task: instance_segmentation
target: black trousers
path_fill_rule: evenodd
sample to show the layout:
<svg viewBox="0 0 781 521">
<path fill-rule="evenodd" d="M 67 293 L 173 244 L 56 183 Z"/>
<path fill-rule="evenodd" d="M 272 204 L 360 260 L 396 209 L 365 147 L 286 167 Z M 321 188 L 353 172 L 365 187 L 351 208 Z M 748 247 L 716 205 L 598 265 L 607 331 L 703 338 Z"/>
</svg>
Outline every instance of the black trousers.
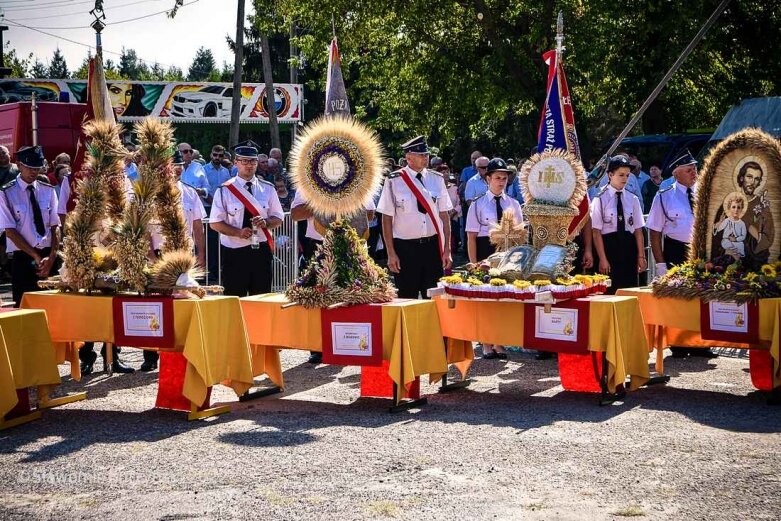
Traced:
<svg viewBox="0 0 781 521">
<path fill-rule="evenodd" d="M 398 289 L 398 297 L 416 299 L 421 294 L 423 298 L 427 298 L 426 293 L 429 288 L 436 287 L 438 281 L 443 275 L 443 268 L 439 250 L 438 240 L 436 235 L 426 238 L 413 240 L 393 239 L 394 247 L 400 263 L 400 272 L 394 275 L 395 284 Z"/>
<path fill-rule="evenodd" d="M 476 237 L 476 256 L 478 263 L 486 259 L 495 252 L 495 247 L 490 244 L 490 238 L 486 236 L 484 237 Z"/>
<path fill-rule="evenodd" d="M 663 251 L 666 264 L 669 269 L 674 265 L 681 264 L 687 260 L 688 254 L 689 244 L 665 236 L 663 243 Z"/>
<path fill-rule="evenodd" d="M 272 272 L 272 254 L 268 243 L 262 242 L 256 250 L 249 246 L 238 248 L 222 247 L 223 271 L 224 295 L 241 297 L 252 295 L 267 293 L 271 292 Z"/>
<path fill-rule="evenodd" d="M 24 293 L 28 292 L 41 291 L 37 284 L 39 279 L 40 280 L 36 272 L 37 268 L 32 257 L 23 251 L 18 250 L 13 253 L 11 264 L 11 273 L 12 297 L 17 308 L 20 306 L 21 300 Z M 35 249 L 42 258 L 49 256 L 50 248 Z M 56 269 L 52 267 L 52 272 Z"/>
<path fill-rule="evenodd" d="M 634 233 L 626 232 L 615 232 L 603 235 L 602 236 L 606 256 L 611 267 L 610 276 L 612 285 L 607 292 L 609 294 L 615 294 L 616 290 L 623 288 L 636 287 L 639 285 L 639 278 L 637 268 L 638 251 Z"/>
<path fill-rule="evenodd" d="M 82 362 L 88 362 L 89 358 L 87 353 L 94 351 L 94 342 L 85 342 L 79 349 L 79 357 Z M 115 361 L 119 361 L 119 350 L 118 346 L 114 345 L 112 346 L 113 360 Z M 101 349 L 101 355 L 105 360 L 105 343 Z"/>
<path fill-rule="evenodd" d="M 210 284 L 214 284 L 219 278 L 219 265 L 218 261 L 220 244 L 219 241 L 219 233 L 207 226 L 206 229 L 206 237 L 208 256 L 208 266 L 207 266 Z"/>
</svg>

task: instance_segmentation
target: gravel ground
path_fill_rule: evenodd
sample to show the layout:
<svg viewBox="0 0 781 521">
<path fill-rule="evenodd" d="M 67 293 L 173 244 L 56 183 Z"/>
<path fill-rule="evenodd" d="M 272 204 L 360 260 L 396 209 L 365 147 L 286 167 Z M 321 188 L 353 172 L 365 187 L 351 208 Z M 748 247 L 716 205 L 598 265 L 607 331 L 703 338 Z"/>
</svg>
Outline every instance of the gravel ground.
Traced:
<svg viewBox="0 0 781 521">
<path fill-rule="evenodd" d="M 599 408 L 595 395 L 566 392 L 560 388 L 555 360 L 536 361 L 527 353 L 511 353 L 509 362 L 476 360 L 471 373 L 475 383 L 466 390 L 436 395 L 436 386 L 421 385 L 430 402 L 423 409 L 390 415 L 383 400 L 358 399 L 358 369 L 305 364 L 307 352 L 283 351 L 287 392 L 248 403 L 239 403 L 227 388 L 215 388 L 215 402 L 231 402 L 233 412 L 204 421 L 187 422 L 183 413 L 154 409 L 157 373 L 112 376 L 92 375 L 79 384 L 66 378 L 62 391 L 88 390 L 90 399 L 45 412 L 42 420 L 0 433 L 0 520 L 63 519 L 363 519 L 613 519 L 636 516 L 648 519 L 781 519 L 781 409 L 766 406 L 764 396 L 751 388 L 747 359 L 727 349 L 719 359 L 666 359 L 672 383 L 631 392 L 623 403 Z M 121 357 L 138 368 L 141 352 L 126 348 Z"/>
</svg>

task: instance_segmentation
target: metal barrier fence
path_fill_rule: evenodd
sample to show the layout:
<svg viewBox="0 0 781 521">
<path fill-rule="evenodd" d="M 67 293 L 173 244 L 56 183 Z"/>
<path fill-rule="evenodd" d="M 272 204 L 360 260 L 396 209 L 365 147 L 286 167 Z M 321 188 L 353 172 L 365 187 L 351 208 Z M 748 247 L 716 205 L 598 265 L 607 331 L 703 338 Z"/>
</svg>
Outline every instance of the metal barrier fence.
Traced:
<svg viewBox="0 0 781 521">
<path fill-rule="evenodd" d="M 272 231 L 275 245 L 275 250 L 272 262 L 272 292 L 283 292 L 298 276 L 299 255 L 298 248 L 298 229 L 289 212 L 283 215 L 282 225 Z M 221 259 L 221 250 L 218 238 L 216 252 L 210 250 L 208 238 L 206 244 L 206 265 L 210 264 L 210 255 L 217 255 L 217 273 L 207 273 L 206 284 L 222 284 Z M 203 219 L 205 234 L 215 233 L 209 229 L 208 219 Z"/>
</svg>

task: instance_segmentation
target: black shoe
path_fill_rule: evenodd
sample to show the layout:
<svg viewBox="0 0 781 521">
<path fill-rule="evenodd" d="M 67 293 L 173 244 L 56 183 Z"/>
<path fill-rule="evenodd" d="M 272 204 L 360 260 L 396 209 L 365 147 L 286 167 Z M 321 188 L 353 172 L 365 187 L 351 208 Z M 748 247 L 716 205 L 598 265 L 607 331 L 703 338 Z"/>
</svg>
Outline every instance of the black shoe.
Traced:
<svg viewBox="0 0 781 521">
<path fill-rule="evenodd" d="M 508 358 L 508 356 L 506 352 L 500 352 L 496 353 L 498 359 L 503 360 L 507 360 Z"/>
<path fill-rule="evenodd" d="M 670 348 L 672 355 L 673 358 L 685 358 L 690 354 L 690 350 L 686 348 L 674 347 Z"/>
<path fill-rule="evenodd" d="M 717 353 L 708 348 L 709 349 L 702 349 L 696 348 L 689 350 L 689 355 L 693 357 L 700 357 L 704 358 L 711 359 L 719 357 Z"/>
<path fill-rule="evenodd" d="M 482 359 L 496 359 L 500 358 L 499 354 L 493 351 L 490 352 L 482 354 Z"/>
<path fill-rule="evenodd" d="M 157 369 L 159 367 L 158 366 L 157 362 L 149 361 L 144 361 L 140 367 L 140 371 L 145 372 L 149 372 Z"/>
<path fill-rule="evenodd" d="M 318 364 L 322 363 L 322 353 L 320 352 L 311 352 L 307 362 L 311 364 Z"/>
<path fill-rule="evenodd" d="M 535 356 L 535 360 L 547 360 L 553 358 L 553 353 L 544 351 L 538 351 Z"/>
<path fill-rule="evenodd" d="M 86 360 L 82 360 L 80 365 L 81 375 L 88 375 L 93 373 L 93 369 L 94 363 L 97 358 L 97 354 L 93 351 L 89 351 L 83 355 Z"/>
<path fill-rule="evenodd" d="M 134 369 L 126 365 L 122 362 L 118 360 L 112 361 L 112 372 L 116 373 L 127 374 L 134 373 L 135 371 Z"/>
</svg>

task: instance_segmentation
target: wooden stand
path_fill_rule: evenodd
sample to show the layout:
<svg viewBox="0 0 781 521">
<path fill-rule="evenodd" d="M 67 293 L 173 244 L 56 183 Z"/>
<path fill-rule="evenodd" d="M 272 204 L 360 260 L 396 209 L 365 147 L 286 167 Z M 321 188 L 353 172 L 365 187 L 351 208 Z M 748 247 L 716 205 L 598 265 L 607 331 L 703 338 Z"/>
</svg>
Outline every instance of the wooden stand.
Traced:
<svg viewBox="0 0 781 521">
<path fill-rule="evenodd" d="M 50 386 L 40 386 L 38 390 L 38 409 L 47 409 L 60 406 L 66 404 L 84 400 L 88 397 L 86 392 L 75 393 L 65 396 L 55 398 L 51 398 L 49 395 L 51 389 Z"/>
</svg>

